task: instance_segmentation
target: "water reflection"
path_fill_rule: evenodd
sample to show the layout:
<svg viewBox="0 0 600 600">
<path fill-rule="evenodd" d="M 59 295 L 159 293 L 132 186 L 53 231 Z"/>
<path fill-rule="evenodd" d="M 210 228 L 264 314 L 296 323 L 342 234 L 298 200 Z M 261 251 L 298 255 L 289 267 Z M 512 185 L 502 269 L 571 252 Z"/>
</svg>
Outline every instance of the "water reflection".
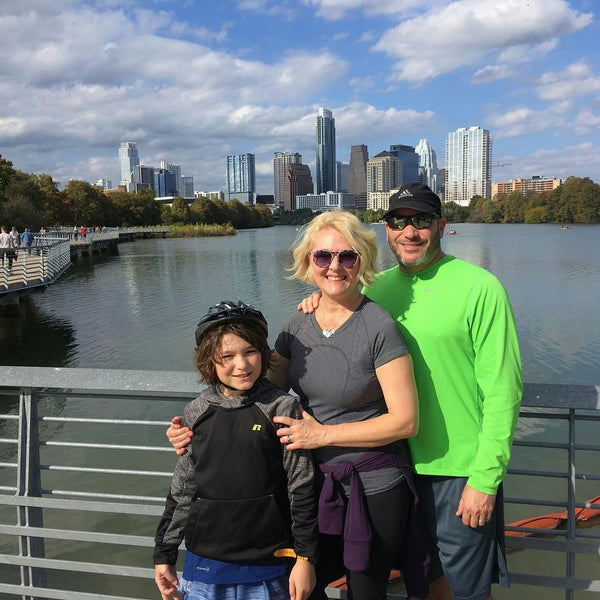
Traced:
<svg viewBox="0 0 600 600">
<path fill-rule="evenodd" d="M 34 294 L 24 300 L 20 316 L 2 319 L 0 350 L 3 363 L 45 366 L 75 366 L 105 368 L 192 370 L 193 331 L 198 320 L 209 305 L 221 299 L 242 299 L 261 308 L 269 320 L 271 345 L 286 320 L 293 314 L 300 299 L 312 289 L 304 283 L 287 279 L 292 259 L 291 247 L 298 234 L 296 227 L 277 227 L 269 229 L 244 231 L 233 237 L 165 240 L 143 240 L 120 245 L 120 254 L 95 263 L 79 263 L 43 294 Z M 566 233 L 549 226 L 460 224 L 457 235 L 443 238 L 443 248 L 449 253 L 489 269 L 504 283 L 513 303 L 520 338 L 526 381 L 597 384 L 600 371 L 600 323 L 597 299 L 600 295 L 600 226 L 574 227 Z M 386 243 L 384 226 L 373 225 L 380 248 L 378 266 L 382 269 L 395 265 L 395 259 Z"/>
</svg>

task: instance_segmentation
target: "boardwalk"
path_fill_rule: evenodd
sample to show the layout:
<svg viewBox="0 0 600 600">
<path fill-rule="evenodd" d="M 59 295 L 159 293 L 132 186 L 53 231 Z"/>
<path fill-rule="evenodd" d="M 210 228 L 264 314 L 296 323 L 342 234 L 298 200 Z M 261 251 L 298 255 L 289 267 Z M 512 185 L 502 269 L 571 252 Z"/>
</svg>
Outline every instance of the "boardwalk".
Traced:
<svg viewBox="0 0 600 600">
<path fill-rule="evenodd" d="M 55 281 L 68 269 L 72 262 L 86 256 L 108 252 L 109 247 L 121 241 L 132 240 L 137 237 L 164 236 L 169 232 L 169 227 L 150 227 L 146 228 L 113 228 L 100 232 L 90 232 L 84 237 L 74 234 L 72 230 L 67 228 L 59 228 L 49 231 L 45 236 L 36 236 L 31 249 L 17 248 L 17 257 L 9 269 L 9 260 L 4 251 L 2 255 L 4 259 L 0 267 L 0 311 L 18 309 L 20 295 L 40 287 L 48 286 Z"/>
</svg>

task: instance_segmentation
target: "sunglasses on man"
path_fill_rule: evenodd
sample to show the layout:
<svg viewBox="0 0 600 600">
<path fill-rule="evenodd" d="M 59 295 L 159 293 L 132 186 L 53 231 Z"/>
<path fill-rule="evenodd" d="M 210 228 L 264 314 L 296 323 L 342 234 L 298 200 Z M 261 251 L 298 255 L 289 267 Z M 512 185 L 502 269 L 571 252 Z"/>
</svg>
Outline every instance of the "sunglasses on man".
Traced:
<svg viewBox="0 0 600 600">
<path fill-rule="evenodd" d="M 434 219 L 438 218 L 438 215 L 433 213 L 420 213 L 410 216 L 391 216 L 386 219 L 389 229 L 401 231 L 410 223 L 415 229 L 420 230 L 425 229 L 430 227 Z"/>
</svg>

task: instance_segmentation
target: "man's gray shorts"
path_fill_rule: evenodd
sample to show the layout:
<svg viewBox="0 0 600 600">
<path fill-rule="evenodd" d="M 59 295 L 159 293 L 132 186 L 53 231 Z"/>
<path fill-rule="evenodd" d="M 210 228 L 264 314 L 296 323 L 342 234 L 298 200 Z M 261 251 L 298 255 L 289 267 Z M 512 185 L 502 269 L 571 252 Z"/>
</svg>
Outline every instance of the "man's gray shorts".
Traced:
<svg viewBox="0 0 600 600">
<path fill-rule="evenodd" d="M 498 489 L 494 511 L 490 522 L 481 527 L 473 528 L 463 525 L 462 519 L 455 515 L 467 478 L 417 475 L 416 480 L 422 514 L 423 518 L 428 525 L 434 542 L 438 550 L 438 557 L 433 557 L 431 571 L 433 581 L 443 574 L 447 580 L 455 600 L 484 600 L 490 596 L 492 583 L 499 583 L 505 587 L 509 587 L 509 583 L 504 548 L 504 523 L 502 485 Z"/>
</svg>

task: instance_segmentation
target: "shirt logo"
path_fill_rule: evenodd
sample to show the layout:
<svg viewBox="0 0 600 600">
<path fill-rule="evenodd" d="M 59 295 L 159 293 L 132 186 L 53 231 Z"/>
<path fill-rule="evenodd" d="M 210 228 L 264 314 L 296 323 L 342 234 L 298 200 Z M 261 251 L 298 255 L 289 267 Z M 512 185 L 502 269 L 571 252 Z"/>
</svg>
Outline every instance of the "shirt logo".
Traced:
<svg viewBox="0 0 600 600">
<path fill-rule="evenodd" d="M 258 424 L 254 424 L 252 427 L 252 431 L 261 431 L 262 427 L 262 425 Z"/>
</svg>

